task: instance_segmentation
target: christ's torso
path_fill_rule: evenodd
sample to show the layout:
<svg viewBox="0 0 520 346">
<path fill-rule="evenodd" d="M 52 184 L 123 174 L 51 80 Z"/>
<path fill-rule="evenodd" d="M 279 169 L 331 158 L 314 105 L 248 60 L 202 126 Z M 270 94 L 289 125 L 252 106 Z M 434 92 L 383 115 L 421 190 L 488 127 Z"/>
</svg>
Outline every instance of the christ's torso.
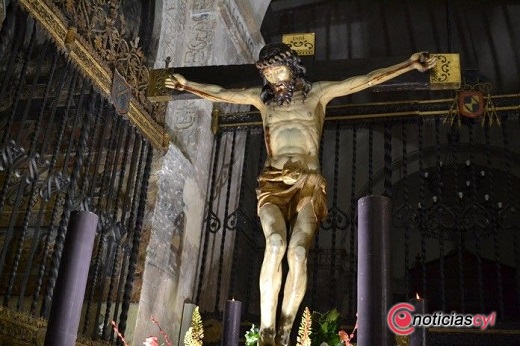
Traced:
<svg viewBox="0 0 520 346">
<path fill-rule="evenodd" d="M 263 121 L 265 138 L 268 157 L 266 161 L 266 166 L 270 166 L 278 169 L 301 169 L 305 171 L 319 171 L 319 146 L 324 117 L 324 108 L 320 103 L 316 95 L 311 91 L 305 100 L 301 91 L 295 91 L 291 104 L 281 106 L 273 104 L 269 105 L 264 105 L 260 110 Z"/>
</svg>

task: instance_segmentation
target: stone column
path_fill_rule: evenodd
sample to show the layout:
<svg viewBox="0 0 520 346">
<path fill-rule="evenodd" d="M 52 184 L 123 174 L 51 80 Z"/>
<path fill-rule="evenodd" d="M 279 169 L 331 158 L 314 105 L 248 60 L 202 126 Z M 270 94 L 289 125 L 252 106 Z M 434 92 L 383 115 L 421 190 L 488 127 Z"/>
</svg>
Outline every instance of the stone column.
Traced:
<svg viewBox="0 0 520 346">
<path fill-rule="evenodd" d="M 152 230 L 143 278 L 143 284 L 133 341 L 133 345 L 140 345 L 146 336 L 152 334 L 157 335 L 158 331 L 149 318 L 153 314 L 172 340 L 176 340 L 179 333 L 183 302 L 194 297 L 197 267 L 193 265 L 198 262 L 203 218 L 213 141 L 213 136 L 210 130 L 212 103 L 204 100 L 172 101 L 168 107 L 166 118 L 167 129 L 172 139 L 172 145 L 163 159 L 162 166 L 158 173 L 158 197 L 154 213 Z M 259 28 L 270 0 L 248 0 L 244 1 L 228 0 L 180 0 L 173 2 L 163 2 L 161 30 L 155 68 L 163 68 L 167 57 L 171 58 L 170 67 L 217 65 L 252 63 L 263 45 L 263 40 L 259 34 Z"/>
</svg>

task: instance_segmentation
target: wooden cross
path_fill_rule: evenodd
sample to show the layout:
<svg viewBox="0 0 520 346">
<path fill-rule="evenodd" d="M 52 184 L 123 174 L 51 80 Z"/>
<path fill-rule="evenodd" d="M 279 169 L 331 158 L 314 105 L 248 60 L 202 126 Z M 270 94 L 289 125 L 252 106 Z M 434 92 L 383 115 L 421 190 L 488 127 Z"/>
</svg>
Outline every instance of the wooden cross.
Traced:
<svg viewBox="0 0 520 346">
<path fill-rule="evenodd" d="M 163 102 L 177 100 L 194 99 L 198 97 L 190 93 L 168 89 L 164 87 L 164 80 L 174 72 L 183 75 L 186 79 L 196 82 L 219 85 L 225 88 L 244 88 L 256 86 L 261 86 L 262 81 L 258 70 L 254 64 L 246 64 L 245 65 L 211 66 L 168 68 L 151 70 L 149 86 L 147 96 L 151 102 Z M 412 71 L 372 88 L 373 91 L 399 90 L 415 90 L 456 89 L 460 88 L 460 68 L 458 54 L 434 54 L 438 57 L 437 65 L 428 73 L 423 73 L 416 71 Z M 352 76 L 365 74 L 376 69 L 386 67 L 402 61 L 407 58 L 377 59 L 357 59 L 326 61 L 314 61 L 313 57 L 301 57 L 303 65 L 307 68 L 307 77 L 312 82 L 322 80 L 341 80 Z"/>
</svg>

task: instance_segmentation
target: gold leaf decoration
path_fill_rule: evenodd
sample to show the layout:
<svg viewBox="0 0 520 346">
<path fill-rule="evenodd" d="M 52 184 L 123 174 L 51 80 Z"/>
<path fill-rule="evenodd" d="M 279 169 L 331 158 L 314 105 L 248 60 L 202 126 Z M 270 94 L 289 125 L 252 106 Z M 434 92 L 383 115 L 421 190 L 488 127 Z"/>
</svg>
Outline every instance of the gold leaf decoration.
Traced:
<svg viewBox="0 0 520 346">
<path fill-rule="evenodd" d="M 130 30 L 127 22 L 120 10 L 121 0 L 51 0 L 62 11 L 69 21 L 69 25 L 76 27 L 79 35 L 92 47 L 95 52 L 108 66 L 112 72 L 116 68 L 130 85 L 134 97 L 150 115 L 152 110 L 152 105 L 146 98 L 146 90 L 149 80 L 149 75 L 145 56 L 139 45 L 139 37 L 129 37 Z"/>
<path fill-rule="evenodd" d="M 130 36 L 124 17 L 119 12 L 120 0 L 43 0 L 39 1 L 31 0 L 19 0 L 21 7 L 28 12 L 35 21 L 39 23 L 56 45 L 56 48 L 67 55 L 83 76 L 88 78 L 96 89 L 106 97 L 111 97 L 116 68 L 123 77 L 131 92 L 130 102 L 127 117 L 151 143 L 155 148 L 167 151 L 169 144 L 170 138 L 165 129 L 165 107 L 154 107 L 145 95 L 149 77 L 143 52 L 138 46 L 138 38 Z M 6 107 L 2 102 L 0 108 Z"/>
</svg>

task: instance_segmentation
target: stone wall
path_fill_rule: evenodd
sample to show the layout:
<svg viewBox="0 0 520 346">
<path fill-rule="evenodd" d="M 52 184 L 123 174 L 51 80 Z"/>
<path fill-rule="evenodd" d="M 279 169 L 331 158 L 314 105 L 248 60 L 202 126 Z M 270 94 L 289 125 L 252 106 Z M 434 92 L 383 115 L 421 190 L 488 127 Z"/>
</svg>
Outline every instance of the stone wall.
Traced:
<svg viewBox="0 0 520 346">
<path fill-rule="evenodd" d="M 147 250 L 138 315 L 134 332 L 133 345 L 141 345 L 146 336 L 159 334 L 151 319 L 152 314 L 176 344 L 179 334 L 183 303 L 195 299 L 197 266 L 202 235 L 204 211 L 213 144 L 213 135 L 210 130 L 212 103 L 204 100 L 173 101 L 168 105 L 166 123 L 172 142 L 168 151 L 161 159 L 160 167 L 156 173 L 158 188 L 150 240 Z M 253 63 L 264 42 L 259 33 L 261 22 L 269 1 L 203 0 L 180 0 L 168 2 L 164 1 L 161 21 L 161 36 L 154 66 L 158 68 L 164 67 L 168 56 L 171 60 L 170 67 Z M 235 157 L 235 165 L 241 168 L 243 153 Z M 224 108 L 229 106 L 219 105 Z"/>
</svg>

